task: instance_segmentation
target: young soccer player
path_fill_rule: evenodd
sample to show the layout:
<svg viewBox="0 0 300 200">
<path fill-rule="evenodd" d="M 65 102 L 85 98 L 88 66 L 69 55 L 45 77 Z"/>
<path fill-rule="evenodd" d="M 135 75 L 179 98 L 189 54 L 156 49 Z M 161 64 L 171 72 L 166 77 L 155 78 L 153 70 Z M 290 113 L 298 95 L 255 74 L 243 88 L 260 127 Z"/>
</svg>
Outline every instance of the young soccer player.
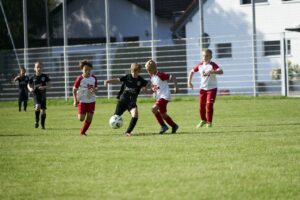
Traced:
<svg viewBox="0 0 300 200">
<path fill-rule="evenodd" d="M 141 65 L 140 65 L 136 63 L 132 63 L 130 69 L 132 74 L 128 74 L 122 77 L 115 79 L 106 80 L 104 81 L 104 85 L 122 83 L 122 84 L 121 88 L 117 97 L 118 99 L 118 103 L 116 107 L 115 114 L 120 116 L 127 110 L 130 112 L 132 117 L 129 125 L 126 131 L 125 135 L 127 136 L 131 136 L 134 128 L 138 120 L 138 108 L 136 102 L 141 89 L 142 88 L 147 86 L 148 82 L 142 78 L 139 74 L 141 70 Z"/>
<path fill-rule="evenodd" d="M 87 136 L 86 133 L 90 126 L 92 121 L 95 108 L 96 101 L 96 97 L 95 93 L 97 89 L 97 79 L 94 75 L 93 76 L 91 71 L 93 67 L 93 66 L 90 62 L 86 60 L 82 60 L 79 65 L 79 66 L 82 71 L 82 75 L 78 76 L 75 81 L 73 88 L 73 92 L 74 106 L 79 108 L 78 109 L 78 118 L 80 121 L 84 121 L 84 122 L 80 130 L 80 135 L 83 136 Z"/>
<path fill-rule="evenodd" d="M 172 133 L 176 133 L 176 132 L 179 127 L 172 119 L 167 113 L 167 105 L 168 103 L 171 99 L 171 95 L 168 83 L 168 80 L 172 80 L 174 84 L 174 92 L 177 93 L 179 89 L 178 90 L 177 84 L 176 77 L 173 75 L 157 71 L 157 64 L 152 60 L 150 60 L 146 62 L 145 67 L 148 73 L 151 77 L 152 89 L 154 93 L 155 91 L 156 97 L 156 101 L 152 108 L 152 111 L 161 127 L 159 134 L 163 134 L 164 133 L 169 129 L 167 125 L 166 125 L 164 121 L 166 121 L 168 125 L 172 127 Z"/>
<path fill-rule="evenodd" d="M 201 77 L 201 82 L 199 96 L 200 110 L 200 114 L 201 120 L 197 127 L 198 128 L 202 127 L 206 125 L 208 127 L 212 127 L 212 123 L 213 115 L 214 108 L 213 108 L 217 93 L 217 82 L 216 75 L 220 75 L 223 74 L 223 70 L 215 63 L 211 61 L 212 57 L 212 51 L 209 49 L 204 49 L 202 52 L 202 62 L 201 62 L 195 66 L 193 68 L 190 72 L 188 78 L 188 87 L 193 88 L 192 79 L 195 72 L 199 72 Z"/>
<path fill-rule="evenodd" d="M 29 81 L 28 88 L 30 92 L 33 92 L 34 103 L 35 113 L 35 128 L 38 128 L 39 126 L 40 113 L 42 110 L 41 119 L 41 128 L 45 130 L 46 110 L 46 91 L 50 86 L 50 79 L 47 74 L 42 73 L 43 67 L 42 63 L 40 62 L 36 62 L 34 68 L 35 74 L 31 77 Z"/>
<path fill-rule="evenodd" d="M 19 112 L 21 112 L 22 104 L 23 101 L 23 108 L 26 113 L 27 109 L 28 94 L 28 90 L 27 86 L 29 82 L 29 78 L 26 74 L 26 69 L 23 67 L 21 67 L 20 70 L 19 75 L 14 78 L 15 83 L 16 81 L 20 82 L 18 84 L 19 89 L 18 102 Z"/>
</svg>

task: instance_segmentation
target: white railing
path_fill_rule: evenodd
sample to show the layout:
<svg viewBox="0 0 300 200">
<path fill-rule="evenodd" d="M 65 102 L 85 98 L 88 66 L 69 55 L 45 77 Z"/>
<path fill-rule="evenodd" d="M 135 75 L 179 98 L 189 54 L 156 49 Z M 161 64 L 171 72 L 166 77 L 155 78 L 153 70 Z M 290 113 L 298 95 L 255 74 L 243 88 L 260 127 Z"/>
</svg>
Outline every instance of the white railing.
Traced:
<svg viewBox="0 0 300 200">
<path fill-rule="evenodd" d="M 219 91 L 219 95 L 284 95 L 283 88 L 287 89 L 287 96 L 296 95 L 300 95 L 300 72 L 294 72 L 289 81 L 273 80 L 271 76 L 271 71 L 276 68 L 284 66 L 284 61 L 290 61 L 294 64 L 300 64 L 300 53 L 299 49 L 300 39 L 300 34 L 298 36 L 289 37 L 287 34 L 285 40 L 290 40 L 286 48 L 287 55 L 283 56 L 282 48 L 279 55 L 265 56 L 266 47 L 264 45 L 265 38 L 257 37 L 257 57 L 256 62 L 257 69 L 256 80 L 254 78 L 253 70 L 252 41 L 250 36 L 226 36 L 210 38 L 209 48 L 213 50 L 213 59 L 224 71 L 224 75 L 218 77 Z M 99 80 L 99 89 L 97 93 L 99 97 L 108 97 L 108 92 L 107 88 L 103 86 L 103 80 L 107 79 L 107 69 L 111 70 L 110 71 L 111 78 L 121 76 L 129 72 L 130 63 L 137 62 L 143 65 L 151 56 L 151 41 L 145 41 L 136 43 L 112 43 L 110 49 L 110 66 L 107 68 L 106 63 L 106 49 L 105 44 L 82 45 L 70 46 L 67 47 L 68 57 L 68 77 L 65 76 L 63 47 L 37 48 L 28 49 L 28 64 L 27 73 L 29 76 L 33 74 L 33 66 L 36 61 L 41 61 L 44 66 L 44 72 L 50 76 L 52 86 L 48 91 L 48 98 L 64 98 L 67 90 L 70 98 L 73 84 L 76 77 L 81 74 L 78 64 L 81 59 L 88 59 L 93 63 L 94 67 L 93 72 Z M 191 38 L 173 41 L 155 41 L 156 48 L 156 60 L 158 64 L 159 70 L 173 74 L 177 77 L 181 91 L 178 95 L 198 95 L 198 89 L 193 90 L 187 89 L 187 76 L 192 67 L 200 61 L 201 57 L 199 44 L 200 38 Z M 14 53 L 9 51 L 1 51 L 0 58 L 0 100 L 13 100 L 17 99 L 17 86 L 11 81 L 18 72 L 19 67 L 14 56 Z M 231 49 L 217 49 L 217 44 L 222 43 L 231 43 Z M 24 64 L 24 49 L 17 50 L 21 64 Z M 195 88 L 199 87 L 200 79 L 199 75 L 195 75 L 193 80 Z M 118 91 L 120 86 L 114 86 L 109 89 L 113 97 Z M 282 40 L 281 34 L 272 34 L 273 40 Z M 150 79 L 145 70 L 140 74 L 147 79 Z M 223 56 L 227 54 L 227 58 L 218 58 Z M 256 90 L 254 90 L 254 80 L 256 83 Z M 278 49 L 274 51 L 278 54 Z M 253 93 L 257 90 L 257 94 Z"/>
</svg>

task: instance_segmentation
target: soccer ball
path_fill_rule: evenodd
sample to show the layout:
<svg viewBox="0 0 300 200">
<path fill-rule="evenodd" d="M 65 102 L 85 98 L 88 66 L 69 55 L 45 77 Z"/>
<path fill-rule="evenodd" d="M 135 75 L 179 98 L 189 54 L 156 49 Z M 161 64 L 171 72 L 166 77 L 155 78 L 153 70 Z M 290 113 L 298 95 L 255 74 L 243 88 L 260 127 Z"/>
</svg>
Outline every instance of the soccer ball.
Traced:
<svg viewBox="0 0 300 200">
<path fill-rule="evenodd" d="M 110 127 L 114 129 L 118 129 L 118 128 L 122 127 L 123 123 L 123 120 L 121 116 L 117 115 L 114 115 L 110 117 L 109 122 Z"/>
</svg>

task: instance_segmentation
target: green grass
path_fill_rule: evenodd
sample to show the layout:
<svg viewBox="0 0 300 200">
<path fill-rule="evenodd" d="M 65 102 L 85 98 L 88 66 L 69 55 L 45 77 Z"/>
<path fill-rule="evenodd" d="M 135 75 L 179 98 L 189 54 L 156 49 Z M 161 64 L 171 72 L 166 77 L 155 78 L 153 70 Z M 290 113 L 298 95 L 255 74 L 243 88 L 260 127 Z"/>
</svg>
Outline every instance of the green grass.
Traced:
<svg viewBox="0 0 300 200">
<path fill-rule="evenodd" d="M 150 111 L 152 104 L 152 99 L 141 99 L 139 103 L 140 118 L 134 132 L 134 136 L 129 138 L 123 136 L 130 118 L 128 113 L 124 114 L 124 126 L 118 130 L 108 128 L 108 120 L 115 108 L 115 101 L 97 100 L 95 117 L 86 138 L 79 137 L 80 123 L 77 119 L 76 109 L 68 102 L 57 100 L 49 101 L 47 113 L 46 130 L 34 129 L 34 114 L 31 101 L 27 113 L 17 111 L 17 102 L 0 102 L 0 114 L 0 199 L 131 199 L 189 199 L 300 199 L 300 100 L 291 98 L 218 97 L 215 105 L 214 124 L 213 128 L 195 128 L 199 120 L 197 98 L 191 97 L 178 98 L 167 106 L 169 113 L 180 126 L 177 134 L 157 135 L 159 127 Z"/>
</svg>

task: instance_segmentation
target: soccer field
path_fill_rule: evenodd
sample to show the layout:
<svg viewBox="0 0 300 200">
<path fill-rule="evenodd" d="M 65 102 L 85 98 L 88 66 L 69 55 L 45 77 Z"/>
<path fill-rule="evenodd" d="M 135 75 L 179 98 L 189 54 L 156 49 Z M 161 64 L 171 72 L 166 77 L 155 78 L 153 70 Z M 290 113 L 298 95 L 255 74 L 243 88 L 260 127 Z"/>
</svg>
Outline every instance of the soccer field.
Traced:
<svg viewBox="0 0 300 200">
<path fill-rule="evenodd" d="M 124 113 L 124 126 L 120 129 L 114 130 L 109 127 L 108 120 L 115 110 L 115 100 L 98 100 L 93 122 L 88 132 L 88 137 L 79 137 L 79 129 L 82 123 L 77 120 L 77 113 L 71 102 L 60 100 L 49 100 L 45 130 L 34 128 L 34 112 L 30 101 L 28 112 L 18 112 L 17 102 L 1 102 L 0 129 L 0 199 L 131 199 L 181 199 L 284 199 L 300 199 L 300 99 L 295 98 L 249 97 L 218 97 L 215 108 L 213 128 L 195 128 L 199 120 L 197 97 L 177 98 L 167 106 L 169 114 L 180 127 L 177 134 L 158 134 L 159 128 L 151 111 L 152 99 L 141 99 L 138 105 L 140 117 L 132 137 L 123 136 L 130 119 L 129 113 Z"/>
</svg>

